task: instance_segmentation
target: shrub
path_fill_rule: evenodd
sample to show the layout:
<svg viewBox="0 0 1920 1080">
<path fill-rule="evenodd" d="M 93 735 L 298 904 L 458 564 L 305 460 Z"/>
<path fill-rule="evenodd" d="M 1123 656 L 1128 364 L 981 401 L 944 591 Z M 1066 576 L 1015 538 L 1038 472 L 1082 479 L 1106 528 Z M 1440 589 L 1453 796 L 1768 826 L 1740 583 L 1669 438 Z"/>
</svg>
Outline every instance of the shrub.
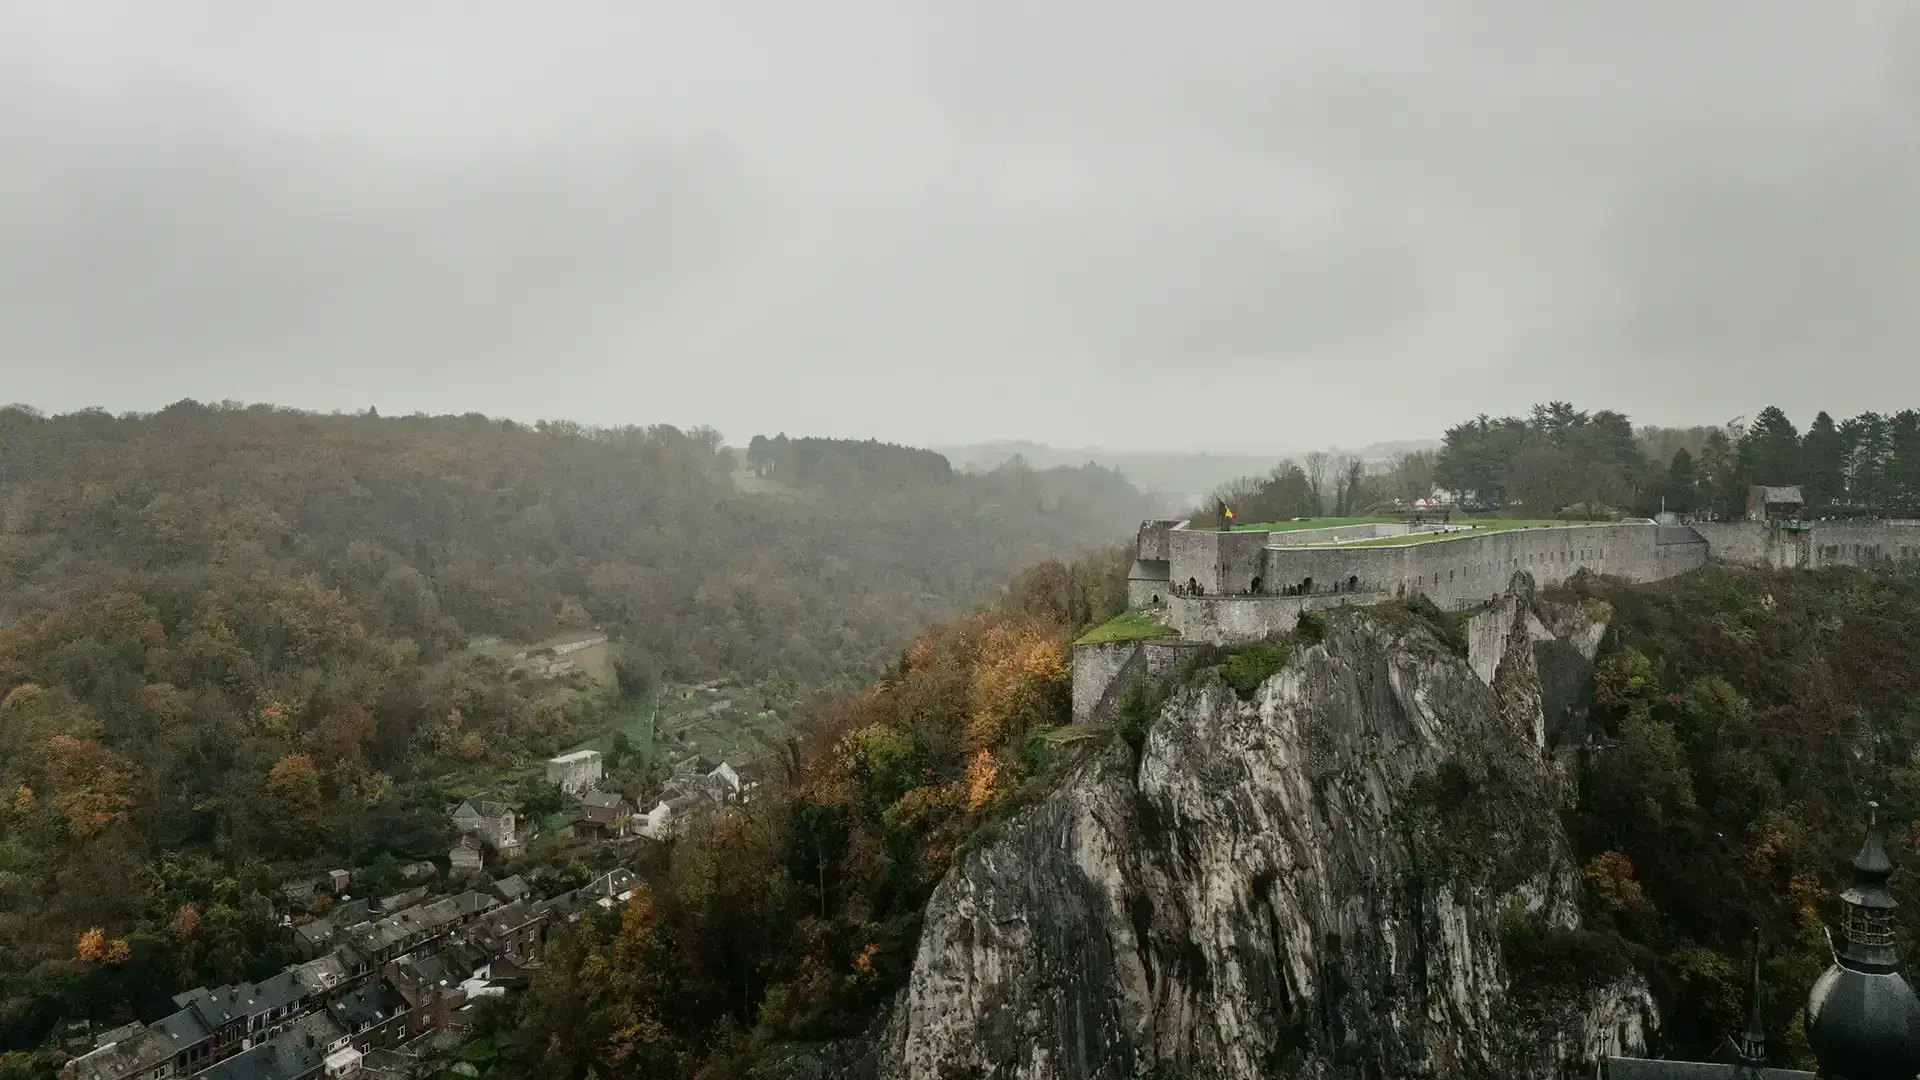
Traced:
<svg viewBox="0 0 1920 1080">
<path fill-rule="evenodd" d="M 1285 667 L 1291 655 L 1291 645 L 1285 640 L 1257 644 L 1230 654 L 1220 668 L 1221 675 L 1242 701 L 1250 701 L 1266 681 Z"/>
</svg>

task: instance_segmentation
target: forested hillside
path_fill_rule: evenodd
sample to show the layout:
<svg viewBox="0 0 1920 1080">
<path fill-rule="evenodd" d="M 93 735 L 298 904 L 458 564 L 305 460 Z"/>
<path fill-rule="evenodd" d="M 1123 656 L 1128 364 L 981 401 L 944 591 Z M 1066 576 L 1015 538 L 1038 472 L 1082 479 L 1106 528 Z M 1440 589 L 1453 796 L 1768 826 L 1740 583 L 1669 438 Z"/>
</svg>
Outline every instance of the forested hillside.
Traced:
<svg viewBox="0 0 1920 1080">
<path fill-rule="evenodd" d="M 0 410 L 0 999 L 0 1049 L 35 1045 L 57 1017 L 109 1019 L 147 1010 L 184 985 L 266 972 L 284 958 L 284 935 L 271 926 L 269 897 L 284 868 L 445 853 L 444 776 L 527 761 L 605 727 L 617 693 L 553 694 L 467 646 L 485 634 L 522 642 L 599 626 L 615 640 L 622 685 L 637 688 L 661 671 L 686 679 L 727 673 L 800 691 L 861 680 L 884 667 L 921 626 L 997 594 L 1018 566 L 1122 536 L 1151 508 L 1114 473 L 1091 469 L 956 476 L 919 451 L 873 444 L 825 444 L 822 466 L 769 493 L 742 491 L 717 433 L 664 427 L 590 431 L 566 424 L 520 425 L 479 416 L 383 418 L 182 403 L 150 416 L 41 416 L 22 408 Z"/>
<path fill-rule="evenodd" d="M 1750 928 L 1759 928 L 1768 955 L 1769 1031 L 1784 1038 L 1791 1056 L 1811 1068 L 1798 1014 L 1813 979 L 1830 961 L 1826 929 L 1841 926 L 1838 894 L 1849 885 L 1848 861 L 1861 844 L 1871 799 L 1879 802 L 1892 856 L 1903 869 L 1893 878 L 1905 956 L 1914 957 L 1920 914 L 1920 579 L 1843 569 L 1801 573 L 1713 567 L 1648 587 L 1592 582 L 1584 591 L 1611 608 L 1614 619 L 1596 676 L 1596 740 L 1588 754 L 1573 828 L 1584 861 L 1591 926 L 1620 935 L 1632 947 L 1621 952 L 1653 977 L 1666 1013 L 1665 1036 L 1674 1049 L 1698 1056 L 1743 1022 Z"/>
<path fill-rule="evenodd" d="M 530 992 L 495 1006 L 466 1056 L 495 1078 L 737 1076 L 776 1053 L 863 1030 L 911 970 L 925 902 L 958 851 L 1053 785 L 1076 753 L 1111 741 L 1112 731 L 1072 727 L 1068 644 L 1076 630 L 1124 608 L 1126 560 L 1117 549 L 1068 564 L 1050 559 L 1021 574 L 1005 597 L 991 607 L 927 629 L 880 679 L 860 690 L 822 700 L 808 712 L 784 764 L 754 801 L 672 846 L 668 865 L 619 913 L 551 939 L 544 968 Z"/>
</svg>

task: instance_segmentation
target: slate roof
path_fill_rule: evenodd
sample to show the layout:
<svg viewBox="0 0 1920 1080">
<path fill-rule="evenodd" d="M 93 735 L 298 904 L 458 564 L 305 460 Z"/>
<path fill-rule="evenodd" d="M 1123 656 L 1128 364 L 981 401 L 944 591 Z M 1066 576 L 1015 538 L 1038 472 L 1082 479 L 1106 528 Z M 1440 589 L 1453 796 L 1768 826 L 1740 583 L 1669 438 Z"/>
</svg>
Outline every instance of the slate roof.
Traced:
<svg viewBox="0 0 1920 1080">
<path fill-rule="evenodd" d="M 499 901 L 491 895 L 475 890 L 469 890 L 448 899 L 462 918 L 478 914 L 498 905 Z"/>
<path fill-rule="evenodd" d="M 174 996 L 176 1005 L 193 1009 L 209 1030 L 217 1029 L 229 1021 L 271 1011 L 297 1002 L 305 996 L 305 991 L 293 968 L 288 968 L 258 983 L 239 983 L 210 989 L 199 987 Z"/>
<path fill-rule="evenodd" d="M 197 1075 L 205 1080 L 298 1080 L 319 1071 L 324 1058 L 324 1051 L 311 1045 L 305 1037 L 289 1032 L 215 1064 Z"/>
<path fill-rule="evenodd" d="M 1761 490 L 1763 500 L 1767 503 L 1800 504 L 1804 502 L 1800 486 L 1763 486 Z"/>
<path fill-rule="evenodd" d="M 476 928 L 490 938 L 497 939 L 507 935 L 537 918 L 537 914 L 533 906 L 523 899 L 494 908 L 481 917 Z"/>
<path fill-rule="evenodd" d="M 145 1026 L 135 1021 L 103 1032 L 95 1036 L 93 1046 L 96 1049 L 132 1038 L 145 1030 Z"/>
<path fill-rule="evenodd" d="M 149 1031 L 158 1033 L 166 1039 L 175 1052 L 188 1048 L 210 1037 L 213 1032 L 202 1021 L 197 1011 L 189 1007 L 161 1019 L 150 1025 Z"/>
<path fill-rule="evenodd" d="M 455 812 L 457 817 L 463 810 L 483 818 L 501 818 L 512 815 L 512 808 L 507 804 L 490 800 L 474 800 L 470 799 L 462 802 Z"/>
<path fill-rule="evenodd" d="M 332 1018 L 350 1033 L 355 1033 L 370 1026 L 375 1026 L 409 1010 L 406 1001 L 385 979 L 373 979 L 328 1006 L 328 1011 Z"/>
<path fill-rule="evenodd" d="M 616 794 L 593 792 L 582 797 L 581 816 L 587 820 L 603 824 L 610 823 L 630 813 L 631 809 L 623 798 Z"/>
<path fill-rule="evenodd" d="M 346 982 L 350 976 L 347 967 L 337 953 L 329 953 L 309 962 L 298 965 L 291 969 L 308 996 L 319 996 L 333 991 Z"/>
<path fill-rule="evenodd" d="M 522 899 L 531 894 L 531 887 L 521 875 L 516 874 L 495 882 L 490 887 L 494 893 L 504 901 L 510 902 Z"/>
<path fill-rule="evenodd" d="M 341 929 L 367 921 L 369 913 L 369 902 L 363 898 L 344 902 L 335 906 L 325 918 L 317 919 L 295 928 L 295 935 L 309 952 L 317 953 L 325 949 L 338 935 Z"/>
<path fill-rule="evenodd" d="M 1741 1065 L 1615 1057 L 1603 1059 L 1601 1071 L 1602 1080 L 1816 1080 L 1815 1074 L 1801 1071 L 1765 1068 L 1755 1069 Z"/>
<path fill-rule="evenodd" d="M 177 1048 L 163 1035 L 150 1028 L 129 1037 L 112 1042 L 74 1059 L 71 1063 L 75 1080 L 117 1080 L 152 1068 L 166 1061 L 187 1043 Z"/>
</svg>

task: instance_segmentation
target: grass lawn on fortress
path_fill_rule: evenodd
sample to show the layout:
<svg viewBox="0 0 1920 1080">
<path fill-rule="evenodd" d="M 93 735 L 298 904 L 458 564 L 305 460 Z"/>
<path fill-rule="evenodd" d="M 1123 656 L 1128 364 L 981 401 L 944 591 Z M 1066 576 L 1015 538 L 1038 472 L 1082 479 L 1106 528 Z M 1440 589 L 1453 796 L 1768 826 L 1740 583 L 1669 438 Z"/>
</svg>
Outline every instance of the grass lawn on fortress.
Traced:
<svg viewBox="0 0 1920 1080">
<path fill-rule="evenodd" d="M 1541 519 L 1488 519 L 1483 521 L 1461 521 L 1454 524 L 1469 524 L 1473 527 L 1471 532 L 1457 530 L 1445 532 L 1383 537 L 1324 545 L 1343 547 L 1371 547 L 1404 546 L 1438 542 L 1472 536 L 1540 528 L 1567 528 L 1611 524 L 1607 522 L 1590 522 Z"/>
<path fill-rule="evenodd" d="M 1174 629 L 1159 622 L 1153 613 L 1133 608 L 1088 631 L 1075 641 L 1075 645 L 1092 645 L 1144 639 L 1175 634 Z"/>
<path fill-rule="evenodd" d="M 1231 531 L 1282 532 L 1366 524 L 1395 524 L 1404 521 L 1405 517 L 1321 517 L 1304 520 L 1242 524 L 1236 523 Z M 1216 527 L 1194 530 L 1199 531 L 1222 531 Z"/>
</svg>

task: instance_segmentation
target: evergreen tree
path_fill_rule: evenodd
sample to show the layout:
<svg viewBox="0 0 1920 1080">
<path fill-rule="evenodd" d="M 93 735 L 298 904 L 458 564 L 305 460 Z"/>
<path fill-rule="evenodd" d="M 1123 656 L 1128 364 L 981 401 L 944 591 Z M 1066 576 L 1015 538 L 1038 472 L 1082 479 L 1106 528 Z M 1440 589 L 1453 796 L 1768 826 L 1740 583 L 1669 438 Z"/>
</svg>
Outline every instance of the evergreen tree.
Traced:
<svg viewBox="0 0 1920 1080">
<path fill-rule="evenodd" d="M 1892 503 L 1893 459 L 1892 431 L 1889 419 L 1878 413 L 1866 412 L 1845 422 L 1842 427 L 1848 441 L 1848 487 L 1852 502 L 1877 513 L 1884 513 Z"/>
<path fill-rule="evenodd" d="M 1739 489 L 1732 442 L 1724 432 L 1716 430 L 1709 434 L 1704 442 L 1696 466 L 1696 509 L 1709 509 L 1724 515 L 1737 515 L 1744 510 L 1744 495 Z"/>
<path fill-rule="evenodd" d="M 1752 425 L 1740 439 L 1738 459 L 1739 477 L 1745 484 L 1781 486 L 1799 484 L 1804 480 L 1800 441 L 1796 428 L 1782 410 L 1770 405 L 1760 412 Z"/>
<path fill-rule="evenodd" d="M 1848 453 L 1845 440 L 1829 413 L 1824 410 L 1818 413 L 1808 430 L 1802 444 L 1802 452 L 1805 469 L 1805 489 L 1803 493 L 1809 507 L 1826 507 L 1842 501 L 1846 493 L 1846 469 Z"/>
<path fill-rule="evenodd" d="M 1675 452 L 1669 467 L 1666 485 L 1667 510 L 1686 511 L 1695 508 L 1697 497 L 1697 481 L 1695 463 L 1692 455 L 1683 447 Z"/>
<path fill-rule="evenodd" d="M 1890 439 L 1892 451 L 1891 486 L 1894 512 L 1901 516 L 1920 514 L 1920 413 L 1911 408 L 1895 414 L 1890 420 Z"/>
</svg>

